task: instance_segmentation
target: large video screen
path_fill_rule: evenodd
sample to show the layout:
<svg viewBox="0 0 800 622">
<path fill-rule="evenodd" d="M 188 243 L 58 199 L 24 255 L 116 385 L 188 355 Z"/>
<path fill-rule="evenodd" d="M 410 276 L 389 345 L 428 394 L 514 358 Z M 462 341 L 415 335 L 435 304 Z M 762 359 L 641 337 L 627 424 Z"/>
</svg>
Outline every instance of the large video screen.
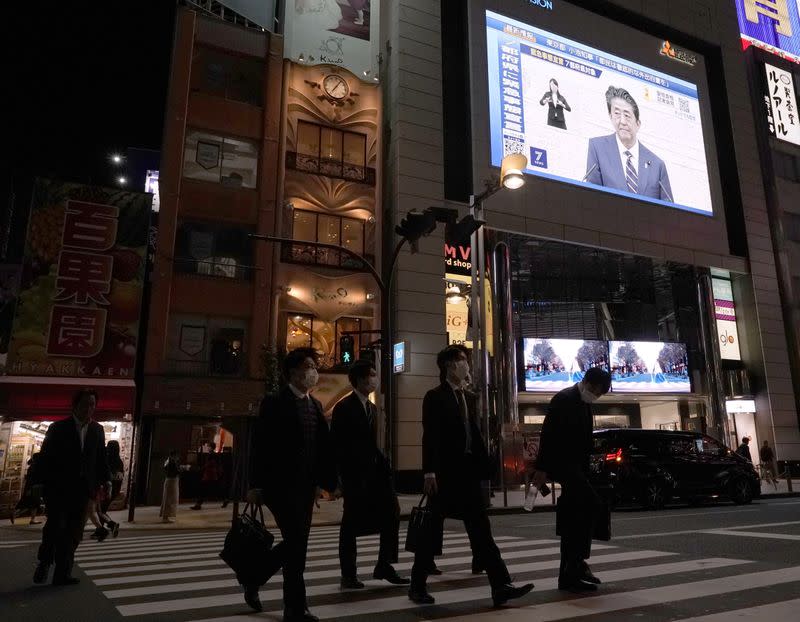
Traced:
<svg viewBox="0 0 800 622">
<path fill-rule="evenodd" d="M 608 370 L 608 344 L 604 341 L 557 339 L 523 338 L 525 390 L 535 392 L 555 392 L 573 385 L 582 380 L 586 371 L 593 367 L 602 367 Z"/>
<path fill-rule="evenodd" d="M 610 358 L 613 392 L 650 393 L 691 393 L 691 386 L 687 361 L 687 350 L 685 344 L 656 342 L 611 341 L 610 346 Z"/>
<path fill-rule="evenodd" d="M 528 157 L 528 173 L 707 215 L 713 214 L 711 191 L 697 85 L 684 80 L 513 19 L 486 10 L 491 148 L 492 165 L 499 166 L 505 154 L 520 152 Z"/>
</svg>

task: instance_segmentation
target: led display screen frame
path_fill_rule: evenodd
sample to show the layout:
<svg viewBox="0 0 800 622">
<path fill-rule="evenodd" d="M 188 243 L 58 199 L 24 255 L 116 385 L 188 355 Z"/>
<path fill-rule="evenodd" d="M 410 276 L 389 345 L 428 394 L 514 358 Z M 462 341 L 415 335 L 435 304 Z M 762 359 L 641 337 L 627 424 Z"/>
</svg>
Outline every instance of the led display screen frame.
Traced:
<svg viewBox="0 0 800 622">
<path fill-rule="evenodd" d="M 653 393 L 688 394 L 692 392 L 690 372 L 686 344 L 671 342 L 629 341 L 609 341 L 609 360 L 612 377 L 612 393 Z"/>
<path fill-rule="evenodd" d="M 603 49 L 537 26 L 486 9 L 486 34 L 491 164 L 498 167 L 507 153 L 524 152 L 529 162 L 526 173 L 713 217 L 712 180 L 698 86 L 678 76 L 678 72 L 668 73 L 615 54 L 610 41 Z"/>
<path fill-rule="evenodd" d="M 555 339 L 551 338 L 523 338 L 523 371 L 525 391 L 553 393 L 569 387 L 582 380 L 586 370 L 592 367 L 601 367 L 607 370 L 609 357 L 608 342 L 599 340 Z"/>
</svg>

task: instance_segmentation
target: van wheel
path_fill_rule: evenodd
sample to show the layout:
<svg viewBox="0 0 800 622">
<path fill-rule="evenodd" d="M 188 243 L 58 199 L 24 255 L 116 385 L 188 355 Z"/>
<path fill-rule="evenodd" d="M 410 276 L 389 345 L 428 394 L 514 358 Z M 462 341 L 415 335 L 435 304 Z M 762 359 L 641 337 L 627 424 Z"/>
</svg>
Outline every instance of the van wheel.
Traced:
<svg viewBox="0 0 800 622">
<path fill-rule="evenodd" d="M 750 483 L 744 478 L 739 478 L 732 483 L 730 496 L 734 503 L 738 505 L 748 504 L 752 502 L 753 498 L 753 492 Z"/>
<path fill-rule="evenodd" d="M 666 492 L 664 484 L 657 480 L 651 480 L 645 484 L 642 492 L 641 501 L 642 505 L 645 509 L 656 510 L 662 509 L 666 502 Z"/>
</svg>

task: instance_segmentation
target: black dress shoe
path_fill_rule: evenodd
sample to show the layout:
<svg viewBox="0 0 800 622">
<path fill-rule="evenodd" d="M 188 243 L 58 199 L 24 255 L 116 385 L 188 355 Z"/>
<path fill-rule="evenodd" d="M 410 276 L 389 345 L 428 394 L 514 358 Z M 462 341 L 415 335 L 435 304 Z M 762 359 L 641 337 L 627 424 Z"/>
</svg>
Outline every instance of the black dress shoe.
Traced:
<svg viewBox="0 0 800 622">
<path fill-rule="evenodd" d="M 283 622 L 319 622 L 319 618 L 310 613 L 308 609 L 303 610 L 284 610 Z"/>
<path fill-rule="evenodd" d="M 565 579 L 559 578 L 558 587 L 559 590 L 568 591 L 574 593 L 579 593 L 594 592 L 598 589 L 596 584 L 587 581 L 580 578 L 567 578 Z"/>
<path fill-rule="evenodd" d="M 410 600 L 416 604 L 423 605 L 435 604 L 435 599 L 424 588 L 419 590 L 410 589 L 408 595 Z"/>
<path fill-rule="evenodd" d="M 365 586 L 363 582 L 359 581 L 357 577 L 342 577 L 340 583 L 341 589 L 363 589 Z"/>
<path fill-rule="evenodd" d="M 434 563 L 427 569 L 426 574 L 431 575 L 436 575 L 434 576 L 442 575 L 442 571 L 437 567 L 435 563 Z"/>
<path fill-rule="evenodd" d="M 406 578 L 400 576 L 393 567 L 389 565 L 390 566 L 376 566 L 373 573 L 373 578 L 379 580 L 384 580 L 395 585 L 406 585 L 410 584 L 410 579 Z"/>
<path fill-rule="evenodd" d="M 261 612 L 263 609 L 259 594 L 259 586 L 244 586 L 244 599 L 247 605 L 257 612 Z"/>
<path fill-rule="evenodd" d="M 38 584 L 42 584 L 46 582 L 48 577 L 50 568 L 50 564 L 42 562 L 39 562 L 34 572 L 33 577 L 33 583 Z"/>
<path fill-rule="evenodd" d="M 580 579 L 589 583 L 593 584 L 598 585 L 602 583 L 600 579 L 593 574 L 590 569 L 588 564 L 584 561 L 581 566 L 582 571 L 580 575 Z"/>
<path fill-rule="evenodd" d="M 80 583 L 80 579 L 70 576 L 63 576 L 61 577 L 54 577 L 51 585 L 58 586 L 63 586 L 76 585 Z"/>
<path fill-rule="evenodd" d="M 485 568 L 478 563 L 477 564 L 474 560 L 472 563 L 471 573 L 475 575 L 477 575 L 481 574 L 485 572 Z"/>
<path fill-rule="evenodd" d="M 510 600 L 519 598 L 531 592 L 534 587 L 534 583 L 530 583 L 520 586 L 515 586 L 512 584 L 505 585 L 498 589 L 492 591 L 492 598 L 495 607 L 498 607 Z"/>
</svg>

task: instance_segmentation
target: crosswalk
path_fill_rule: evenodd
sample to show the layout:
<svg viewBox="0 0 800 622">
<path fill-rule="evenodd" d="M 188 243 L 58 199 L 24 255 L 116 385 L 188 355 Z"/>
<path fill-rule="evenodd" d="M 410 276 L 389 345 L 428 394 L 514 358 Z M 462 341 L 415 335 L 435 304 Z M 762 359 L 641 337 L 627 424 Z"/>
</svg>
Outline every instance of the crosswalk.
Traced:
<svg viewBox="0 0 800 622">
<path fill-rule="evenodd" d="M 530 580 L 537 585 L 532 595 L 501 611 L 490 609 L 490 591 L 485 576 L 471 575 L 471 553 L 466 533 L 455 531 L 445 532 L 444 555 L 436 560 L 443 575 L 430 578 L 429 589 L 436 599 L 436 606 L 422 609 L 407 599 L 406 588 L 370 579 L 378 549 L 378 536 L 359 538 L 359 574 L 367 589 L 344 593 L 339 588 L 338 526 L 313 528 L 310 540 L 306 577 L 307 591 L 313 613 L 323 619 L 373 620 L 378 614 L 413 615 L 414 619 L 443 617 L 462 619 L 562 620 L 629 610 L 644 611 L 659 604 L 728 595 L 744 589 L 800 583 L 800 566 L 766 570 L 757 563 L 746 559 L 714 557 L 696 558 L 672 552 L 597 543 L 593 546 L 592 568 L 604 581 L 601 591 L 589 596 L 574 596 L 558 591 L 559 542 L 551 538 L 527 539 L 513 534 L 495 537 L 511 574 L 518 583 Z M 77 564 L 123 617 L 137 621 L 171 619 L 201 622 L 245 622 L 281 618 L 282 577 L 278 574 L 260 590 L 266 613 L 255 614 L 244 604 L 241 589 L 229 568 L 218 557 L 226 533 L 204 532 L 125 537 L 101 543 L 84 541 L 76 557 Z M 412 563 L 412 555 L 401 551 L 397 571 L 408 576 Z M 776 610 L 791 610 L 790 604 L 774 603 Z"/>
</svg>

